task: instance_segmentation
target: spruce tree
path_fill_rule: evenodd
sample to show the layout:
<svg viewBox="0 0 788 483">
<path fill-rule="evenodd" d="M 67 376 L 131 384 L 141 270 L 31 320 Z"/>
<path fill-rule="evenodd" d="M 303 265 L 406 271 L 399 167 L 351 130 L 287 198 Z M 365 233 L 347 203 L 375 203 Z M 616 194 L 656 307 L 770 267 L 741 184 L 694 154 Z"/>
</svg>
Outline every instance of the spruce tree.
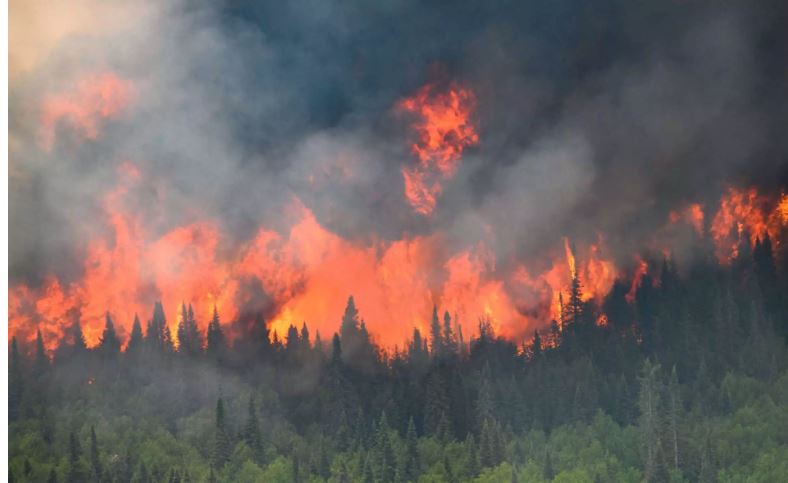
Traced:
<svg viewBox="0 0 788 483">
<path fill-rule="evenodd" d="M 406 433 L 405 444 L 404 466 L 403 475 L 405 481 L 416 481 L 420 473 L 420 459 L 418 447 L 418 440 L 413 417 L 410 417 Z"/>
<path fill-rule="evenodd" d="M 465 468 L 465 476 L 469 479 L 473 479 L 479 474 L 480 466 L 479 456 L 475 440 L 472 433 L 469 432 L 464 443 L 465 451 L 465 459 L 466 463 Z"/>
<path fill-rule="evenodd" d="M 216 468 L 222 468 L 229 458 L 232 450 L 231 443 L 227 426 L 223 400 L 220 396 L 217 400 L 216 411 L 215 432 L 215 436 L 212 463 Z"/>
<path fill-rule="evenodd" d="M 452 355 L 456 354 L 458 345 L 456 336 L 452 328 L 452 321 L 449 312 L 445 310 L 444 317 L 444 322 L 442 338 L 443 342 L 444 350 L 447 355 Z"/>
<path fill-rule="evenodd" d="M 107 358 L 112 359 L 117 357 L 120 351 L 120 342 L 117 337 L 113 322 L 109 312 L 106 312 L 105 317 L 105 325 L 99 344 L 99 350 L 102 355 Z"/>
<path fill-rule="evenodd" d="M 555 477 L 555 473 L 553 469 L 551 458 L 549 450 L 545 451 L 545 457 L 543 467 L 542 478 L 548 481 L 552 481 Z"/>
<path fill-rule="evenodd" d="M 37 331 L 35 355 L 33 368 L 35 377 L 39 378 L 48 372 L 50 365 L 50 361 L 45 349 L 42 333 L 39 328 Z"/>
<path fill-rule="evenodd" d="M 532 355 L 532 360 L 537 360 L 541 357 L 542 349 L 542 341 L 538 329 L 534 331 L 533 343 L 531 347 Z"/>
<path fill-rule="evenodd" d="M 94 427 L 91 426 L 90 455 L 90 460 L 92 476 L 92 481 L 101 481 L 103 477 L 103 471 L 100 456 L 99 448 Z"/>
<path fill-rule="evenodd" d="M 85 338 L 79 321 L 75 321 L 72 327 L 72 331 L 73 335 L 72 340 L 72 346 L 74 350 L 75 354 L 84 354 L 87 350 L 87 346 Z"/>
<path fill-rule="evenodd" d="M 661 389 L 658 377 L 659 364 L 652 364 L 647 357 L 644 364 L 640 381 L 639 405 L 640 411 L 639 425 L 644 456 L 644 477 L 646 481 L 655 481 L 658 470 L 658 456 L 661 430 L 660 419 L 660 399 Z"/>
<path fill-rule="evenodd" d="M 81 457 L 82 451 L 78 440 L 73 430 L 69 435 L 69 443 L 68 464 L 69 462 L 67 477 L 67 481 L 70 483 L 79 483 L 86 482 L 87 480 L 82 464 Z"/>
<path fill-rule="evenodd" d="M 342 362 L 342 347 L 340 337 L 336 332 L 332 339 L 332 348 L 331 363 L 336 366 Z"/>
<path fill-rule="evenodd" d="M 430 327 L 431 345 L 431 353 L 433 357 L 438 357 L 442 355 L 444 343 L 440 322 L 438 316 L 437 306 L 433 306 L 432 319 Z"/>
<path fill-rule="evenodd" d="M 206 350 L 208 357 L 216 361 L 221 361 L 224 357 L 226 349 L 226 342 L 216 306 L 214 307 L 213 316 L 211 321 L 208 326 L 207 333 L 207 346 Z"/>
<path fill-rule="evenodd" d="M 389 435 L 390 427 L 389 429 L 385 411 L 381 415 L 380 421 L 377 427 L 377 433 L 375 438 L 376 470 L 377 479 L 383 483 L 393 483 L 396 469 L 395 458 Z"/>
<path fill-rule="evenodd" d="M 9 392 L 8 396 L 9 404 L 9 420 L 13 421 L 17 419 L 21 416 L 23 395 L 24 391 L 24 380 L 21 356 L 18 349 L 17 340 L 14 335 L 11 339 L 9 354 Z"/>
<path fill-rule="evenodd" d="M 262 439 L 253 396 L 250 396 L 248 407 L 248 414 L 246 423 L 243 434 L 243 439 L 252 450 L 257 458 L 262 457 Z"/>
<path fill-rule="evenodd" d="M 135 314 L 132 329 L 126 349 L 126 354 L 132 357 L 136 357 L 142 353 L 144 342 L 144 338 L 139 318 L 137 314 Z"/>
</svg>

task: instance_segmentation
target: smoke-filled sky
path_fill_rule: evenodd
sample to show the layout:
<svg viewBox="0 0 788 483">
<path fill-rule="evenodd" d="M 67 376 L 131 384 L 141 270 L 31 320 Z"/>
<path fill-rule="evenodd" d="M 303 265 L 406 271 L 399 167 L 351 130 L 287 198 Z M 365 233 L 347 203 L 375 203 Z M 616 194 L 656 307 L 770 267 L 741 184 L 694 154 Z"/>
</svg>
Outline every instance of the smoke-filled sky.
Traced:
<svg viewBox="0 0 788 483">
<path fill-rule="evenodd" d="M 688 233 L 663 230 L 671 215 L 696 202 L 706 213 L 706 225 L 729 186 L 776 194 L 788 184 L 788 63 L 788 5 L 779 1 L 745 2 L 611 1 L 423 2 L 181 2 L 12 0 L 10 7 L 10 74 L 9 99 L 11 328 L 28 338 L 38 327 L 54 339 L 65 324 L 81 318 L 89 340 L 95 342 L 106 309 L 126 333 L 133 313 L 163 297 L 172 324 L 180 302 L 198 304 L 203 323 L 214 304 L 226 319 L 242 317 L 246 309 L 263 313 L 277 330 L 303 320 L 327 333 L 335 330 L 347 296 L 353 293 L 370 328 L 385 342 L 398 342 L 427 320 L 434 304 L 456 315 L 467 330 L 481 314 L 494 317 L 503 334 L 522 335 L 545 322 L 544 285 L 553 286 L 556 256 L 564 257 L 564 236 L 576 243 L 579 258 L 607 260 L 588 267 L 587 284 L 593 292 L 593 272 L 631 270 L 638 250 L 669 247 L 679 259 Z M 423 176 L 430 201 L 409 199 L 407 181 Z M 447 129 L 428 125 L 435 110 L 442 121 L 457 121 Z M 429 151 L 430 133 L 437 133 L 444 146 Z"/>
</svg>

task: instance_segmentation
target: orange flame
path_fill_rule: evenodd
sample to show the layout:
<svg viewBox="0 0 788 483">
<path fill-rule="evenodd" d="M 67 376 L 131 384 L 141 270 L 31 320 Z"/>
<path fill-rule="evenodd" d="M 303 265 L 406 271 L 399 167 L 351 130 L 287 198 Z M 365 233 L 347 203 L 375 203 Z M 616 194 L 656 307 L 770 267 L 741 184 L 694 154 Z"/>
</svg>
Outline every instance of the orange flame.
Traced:
<svg viewBox="0 0 788 483">
<path fill-rule="evenodd" d="M 672 223 L 676 223 L 682 221 L 692 226 L 697 234 L 702 237 L 704 233 L 704 214 L 703 209 L 699 203 L 691 203 L 680 211 L 671 211 L 669 214 L 669 221 Z"/>
<path fill-rule="evenodd" d="M 130 82 L 120 78 L 111 72 L 87 76 L 78 81 L 74 87 L 70 90 L 46 97 L 42 103 L 41 112 L 41 120 L 40 143 L 44 149 L 51 150 L 55 140 L 58 125 L 62 122 L 69 126 L 76 135 L 85 140 L 95 140 L 99 136 L 101 120 L 115 118 L 128 108 L 132 95 L 132 86 Z"/>
<path fill-rule="evenodd" d="M 760 194 L 754 187 L 744 191 L 730 187 L 721 199 L 719 208 L 712 222 L 710 229 L 711 236 L 715 243 L 718 260 L 722 263 L 727 264 L 738 257 L 738 249 L 741 237 L 745 233 L 749 234 L 749 242 L 754 244 L 756 240 L 764 238 L 768 234 L 773 240 L 778 241 L 780 230 L 788 223 L 783 215 L 787 203 L 783 194 L 771 212 L 769 209 L 770 201 L 768 197 Z"/>
<path fill-rule="evenodd" d="M 41 329 L 50 350 L 64 337 L 67 327 L 79 319 L 88 345 L 97 345 L 103 328 L 105 310 L 111 313 L 121 338 L 128 336 L 135 313 L 145 322 L 156 299 L 163 302 L 172 334 L 176 333 L 178 305 L 191 302 L 203 331 L 215 305 L 224 323 L 233 321 L 254 296 L 245 286 L 255 280 L 269 298 L 270 328 L 282 335 L 290 324 L 307 323 L 327 336 L 336 331 L 348 295 L 354 294 L 370 331 L 383 346 L 393 346 L 409 336 L 413 326 L 426 330 L 433 305 L 457 315 L 466 335 L 472 335 L 477 316 L 488 315 L 499 335 L 512 336 L 525 332 L 534 321 L 521 314 L 503 282 L 495 276 L 494 255 L 482 244 L 450 254 L 439 236 L 372 242 L 365 244 L 348 241 L 322 227 L 310 210 L 295 199 L 291 211 L 296 223 L 284 235 L 261 228 L 253 239 L 227 257 L 218 225 L 208 220 L 174 228 L 160 236 L 152 236 L 139 217 L 126 207 L 127 196 L 145 182 L 136 167 L 127 163 L 119 169 L 120 183 L 104 199 L 105 234 L 89 242 L 81 278 L 67 284 L 53 276 L 39 289 L 20 284 L 10 288 L 9 331 L 28 343 L 34 340 L 36 327 Z"/>
<path fill-rule="evenodd" d="M 423 215 L 431 214 L 442 191 L 442 182 L 451 178 L 455 172 L 464 148 L 477 144 L 479 138 L 471 119 L 476 101 L 472 91 L 458 86 L 451 86 L 447 92 L 436 92 L 437 87 L 431 83 L 422 88 L 412 97 L 404 99 L 397 105 L 400 110 L 417 115 L 418 119 L 412 127 L 418 135 L 419 140 L 411 145 L 411 151 L 419 158 L 416 166 L 402 168 L 406 198 L 415 211 Z"/>
<path fill-rule="evenodd" d="M 637 291 L 641 285 L 643 277 L 648 273 L 648 263 L 640 257 L 637 257 L 637 264 L 634 275 L 632 281 L 630 289 L 625 296 L 626 301 L 631 304 L 635 301 L 635 298 L 637 294 Z"/>
</svg>

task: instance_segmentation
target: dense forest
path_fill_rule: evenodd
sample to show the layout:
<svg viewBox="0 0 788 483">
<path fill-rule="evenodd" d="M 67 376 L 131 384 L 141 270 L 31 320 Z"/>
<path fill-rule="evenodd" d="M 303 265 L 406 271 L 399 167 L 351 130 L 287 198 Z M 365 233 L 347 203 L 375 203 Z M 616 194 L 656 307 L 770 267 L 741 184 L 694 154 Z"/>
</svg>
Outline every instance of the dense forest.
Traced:
<svg viewBox="0 0 788 483">
<path fill-rule="evenodd" d="M 482 317 L 472 337 L 464 336 L 450 314 L 434 309 L 428 334 L 415 330 L 404 348 L 387 350 L 377 346 L 350 296 L 336 335 L 310 334 L 307 322 L 281 336 L 269 332 L 261 314 L 248 314 L 236 321 L 211 320 L 204 334 L 188 305 L 181 305 L 177 333 L 170 333 L 162 305 L 157 303 L 147 324 L 135 319 L 129 340 L 119 340 L 109 314 L 100 344 L 88 349 L 77 322 L 51 354 L 40 336 L 32 348 L 11 340 L 9 377 L 10 481 L 94 482 L 491 482 L 788 481 L 788 372 L 786 362 L 788 271 L 767 237 L 752 246 L 743 242 L 733 263 L 724 266 L 701 254 L 691 266 L 679 267 L 665 259 L 641 279 L 634 298 L 626 281 L 617 282 L 602 304 L 584 302 L 582 282 L 576 278 L 563 296 L 561 317 L 526 341 L 510 341 L 495 335 L 491 322 Z M 243 328 L 243 336 L 230 338 L 228 323 Z"/>
</svg>

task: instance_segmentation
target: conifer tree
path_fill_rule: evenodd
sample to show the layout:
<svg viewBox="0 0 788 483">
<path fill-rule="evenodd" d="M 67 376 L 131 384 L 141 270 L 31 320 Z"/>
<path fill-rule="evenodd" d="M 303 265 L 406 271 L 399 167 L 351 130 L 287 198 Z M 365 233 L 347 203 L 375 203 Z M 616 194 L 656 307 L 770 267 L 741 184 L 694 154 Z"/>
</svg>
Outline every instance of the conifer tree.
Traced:
<svg viewBox="0 0 788 483">
<path fill-rule="evenodd" d="M 336 366 L 342 362 L 342 349 L 341 342 L 339 334 L 335 333 L 332 339 L 332 351 L 331 360 L 332 364 Z"/>
<path fill-rule="evenodd" d="M 452 321 L 449 312 L 445 310 L 444 317 L 444 322 L 442 338 L 443 342 L 444 350 L 447 355 L 451 355 L 456 354 L 457 350 L 457 341 L 456 336 L 452 328 Z"/>
<path fill-rule="evenodd" d="M 552 481 L 555 477 L 555 473 L 553 469 L 551 458 L 549 450 L 547 450 L 545 455 L 542 478 L 548 481 Z"/>
<path fill-rule="evenodd" d="M 667 389 L 667 418 L 673 464 L 674 471 L 679 471 L 680 458 L 679 455 L 679 430 L 682 407 L 680 391 L 675 364 L 672 369 Z"/>
<path fill-rule="evenodd" d="M 87 350 L 87 346 L 85 338 L 79 321 L 75 321 L 72 327 L 73 335 L 72 342 L 72 346 L 74 350 L 75 354 L 84 354 Z"/>
<path fill-rule="evenodd" d="M 640 379 L 640 387 L 639 400 L 640 416 L 639 425 L 644 456 L 644 476 L 647 481 L 655 481 L 658 470 L 658 455 L 661 429 L 660 420 L 660 396 L 661 390 L 658 377 L 659 365 L 651 363 L 649 359 L 645 360 Z"/>
<path fill-rule="evenodd" d="M 444 343 L 440 322 L 438 316 L 437 306 L 433 306 L 432 318 L 430 327 L 431 345 L 431 353 L 434 358 L 442 355 Z"/>
<path fill-rule="evenodd" d="M 39 378 L 49 371 L 50 363 L 49 356 L 47 356 L 41 331 L 38 328 L 37 332 L 34 365 L 33 364 L 34 375 Z"/>
<path fill-rule="evenodd" d="M 223 330 L 216 307 L 214 307 L 213 316 L 211 321 L 208 326 L 207 333 L 207 346 L 206 350 L 208 357 L 216 361 L 220 361 L 223 359 L 226 349 L 226 342 Z"/>
<path fill-rule="evenodd" d="M 103 471 L 100 456 L 99 448 L 94 427 L 91 426 L 90 455 L 90 460 L 92 476 L 92 481 L 101 481 L 103 477 Z"/>
<path fill-rule="evenodd" d="M 120 342 L 117 336 L 112 319 L 108 311 L 105 315 L 105 325 L 99 344 L 99 350 L 101 354 L 110 359 L 117 357 L 120 351 Z"/>
<path fill-rule="evenodd" d="M 305 354 L 311 348 L 310 343 L 310 337 L 308 328 L 306 322 L 303 322 L 300 332 L 299 338 L 301 345 L 302 352 Z"/>
<path fill-rule="evenodd" d="M 262 454 L 262 440 L 257 413 L 253 397 L 250 396 L 248 407 L 248 414 L 246 423 L 243 434 L 243 439 L 259 459 Z"/>
<path fill-rule="evenodd" d="M 86 482 L 87 480 L 82 464 L 81 457 L 82 451 L 78 440 L 73 430 L 69 435 L 69 451 L 67 481 L 71 483 L 79 483 Z"/>
<path fill-rule="evenodd" d="M 146 344 L 150 351 L 155 354 L 168 354 L 172 352 L 172 342 L 170 332 L 161 302 L 157 301 L 154 305 L 153 318 L 149 321 L 146 333 Z"/>
<path fill-rule="evenodd" d="M 24 388 L 24 380 L 21 356 L 18 349 L 17 340 L 14 335 L 11 340 L 9 355 L 9 392 L 8 396 L 9 404 L 9 419 L 13 421 L 17 419 L 21 416 L 21 410 Z"/>
<path fill-rule="evenodd" d="M 129 340 L 126 349 L 126 354 L 130 356 L 135 357 L 142 353 L 144 342 L 144 338 L 139 318 L 137 314 L 135 314 L 132 328 Z"/>
<path fill-rule="evenodd" d="M 375 479 L 373 469 L 372 457 L 371 452 L 368 452 L 366 457 L 364 461 L 362 473 L 362 483 L 375 483 Z"/>
<path fill-rule="evenodd" d="M 215 437 L 212 462 L 217 468 L 222 468 L 229 458 L 232 448 L 226 421 L 223 398 L 219 397 L 217 400 L 216 411 Z"/>
<path fill-rule="evenodd" d="M 465 476 L 470 479 L 475 478 L 478 474 L 480 470 L 480 465 L 477 447 L 472 433 L 468 433 L 464 444 L 466 456 L 465 458 L 466 462 L 465 472 Z"/>
<path fill-rule="evenodd" d="M 406 445 L 404 459 L 403 478 L 407 481 L 416 481 L 420 473 L 420 459 L 418 447 L 418 440 L 413 417 L 410 417 L 406 433 L 405 443 Z"/>
<path fill-rule="evenodd" d="M 189 304 L 187 313 L 188 319 L 188 323 L 186 327 L 186 335 L 189 342 L 188 346 L 191 353 L 196 356 L 202 353 L 204 342 L 191 304 Z"/>
<path fill-rule="evenodd" d="M 532 359 L 537 360 L 541 357 L 542 347 L 542 341 L 538 330 L 537 328 L 534 332 L 532 347 Z"/>
<path fill-rule="evenodd" d="M 377 426 L 377 433 L 375 439 L 375 458 L 377 467 L 375 472 L 379 481 L 385 483 L 393 483 L 396 469 L 396 463 L 389 435 L 390 427 L 389 429 L 385 411 L 381 415 L 379 424 Z"/>
<path fill-rule="evenodd" d="M 298 331 L 296 327 L 292 324 L 290 324 L 287 331 L 285 342 L 285 346 L 287 353 L 292 356 L 300 351 L 300 339 Z"/>
</svg>

